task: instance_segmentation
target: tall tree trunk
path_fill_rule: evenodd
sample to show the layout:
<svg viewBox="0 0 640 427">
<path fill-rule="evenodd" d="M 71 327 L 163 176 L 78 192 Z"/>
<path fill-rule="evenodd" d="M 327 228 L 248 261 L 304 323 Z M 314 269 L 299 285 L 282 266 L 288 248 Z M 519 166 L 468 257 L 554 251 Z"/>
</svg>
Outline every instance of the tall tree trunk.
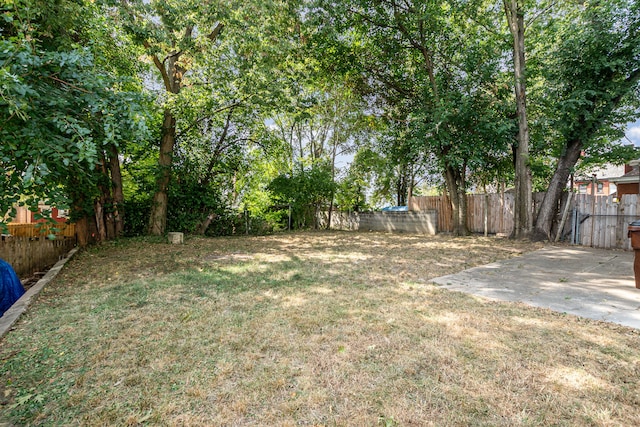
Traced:
<svg viewBox="0 0 640 427">
<path fill-rule="evenodd" d="M 168 196 L 167 191 L 171 176 L 172 156 L 176 138 L 176 121 L 171 111 L 165 107 L 158 163 L 159 169 L 156 191 L 153 198 L 149 223 L 149 233 L 153 235 L 163 235 L 166 230 L 166 223 L 168 207 Z M 164 60 L 160 60 L 157 54 L 152 54 L 152 59 L 162 78 L 167 92 L 174 94 L 180 93 L 184 74 L 187 70 L 180 61 L 183 51 L 172 51 Z M 219 23 L 213 31 L 207 36 L 212 42 L 216 40 L 224 24 Z M 186 26 L 182 40 L 192 40 L 193 26 Z M 147 42 L 143 42 L 144 46 L 149 52 L 153 47 Z"/>
<path fill-rule="evenodd" d="M 334 121 L 333 147 L 331 161 L 331 171 L 332 183 L 336 184 L 335 183 L 336 171 L 336 160 L 338 143 L 335 135 L 336 129 L 335 123 Z M 335 187 L 332 187 L 329 206 L 328 211 L 326 229 L 329 230 L 331 229 L 331 224 L 333 211 L 334 207 L 335 191 Z"/>
<path fill-rule="evenodd" d="M 106 160 L 103 152 L 97 169 L 102 176 L 98 185 L 99 195 L 94 202 L 94 216 L 97 233 L 97 238 L 100 243 L 107 240 L 109 236 L 107 231 L 109 224 L 109 213 L 107 207 L 111 198 L 110 195 L 109 177 L 106 166 Z"/>
<path fill-rule="evenodd" d="M 88 222 L 89 210 L 87 205 L 92 202 L 86 201 L 87 193 L 78 190 L 82 188 L 80 177 L 73 176 L 69 181 L 68 186 L 71 200 L 70 207 L 70 216 L 76 225 L 75 229 L 77 244 L 82 247 L 88 245 L 90 241 L 89 237 L 89 226 Z"/>
<path fill-rule="evenodd" d="M 332 137 L 333 143 L 331 161 L 331 168 L 332 182 L 335 183 L 336 171 L 336 160 L 338 148 L 337 128 L 338 128 L 336 121 L 334 119 L 334 123 L 333 127 L 334 131 Z M 335 190 L 332 188 L 328 216 L 326 229 L 331 229 L 332 214 L 334 207 Z"/>
<path fill-rule="evenodd" d="M 96 226 L 97 234 L 96 239 L 97 237 L 98 242 L 102 242 L 106 240 L 106 231 L 104 219 L 103 196 L 101 196 L 95 200 L 94 205 L 94 219 Z"/>
<path fill-rule="evenodd" d="M 629 73 L 622 88 L 615 97 L 599 96 L 590 100 L 590 106 L 575 119 L 578 124 L 576 128 L 580 130 L 581 135 L 568 138 L 564 148 L 563 154 L 558 160 L 557 166 L 542 203 L 537 217 L 533 238 L 538 239 L 546 239 L 551 240 L 554 222 L 557 212 L 559 202 L 574 167 L 580 158 L 584 146 L 600 129 L 605 121 L 620 104 L 628 91 L 635 87 L 640 77 L 640 67 Z"/>
<path fill-rule="evenodd" d="M 229 109 L 226 120 L 225 126 L 222 133 L 213 149 L 211 156 L 204 175 L 201 182 L 201 188 L 206 189 L 214 178 L 215 174 L 214 169 L 220 160 L 219 158 L 224 150 L 226 139 L 235 108 L 235 106 Z M 211 222 L 218 216 L 213 212 L 202 212 L 206 214 L 205 218 L 198 223 L 195 228 L 194 233 L 198 235 L 204 235 Z M 233 191 L 234 203 L 237 196 L 236 188 L 236 177 L 237 171 L 235 171 L 233 181 Z"/>
<path fill-rule="evenodd" d="M 513 38 L 513 54 L 516 104 L 518 121 L 518 142 L 515 160 L 515 194 L 514 217 L 514 227 L 512 235 L 515 238 L 523 238 L 530 235 L 533 227 L 532 198 L 532 186 L 531 171 L 529 161 L 529 133 L 526 108 L 525 42 L 524 13 L 517 0 L 504 0 L 504 5 L 507 22 Z"/>
<path fill-rule="evenodd" d="M 409 205 L 410 201 L 413 196 L 414 188 L 416 184 L 416 176 L 415 178 L 416 172 L 414 168 L 415 167 L 411 167 L 411 170 L 409 174 L 409 179 L 408 183 L 407 196 L 406 204 Z"/>
<path fill-rule="evenodd" d="M 124 199 L 122 181 L 122 177 L 117 147 L 114 145 L 110 145 L 110 159 L 109 166 L 112 185 L 113 214 L 114 222 L 114 234 L 116 238 L 122 236 L 124 229 Z"/>
<path fill-rule="evenodd" d="M 106 240 L 111 240 L 115 238 L 115 222 L 114 207 L 115 205 L 113 197 L 113 189 L 110 171 L 110 157 L 108 160 L 105 153 L 102 158 L 101 171 L 107 184 L 100 187 L 102 194 L 101 200 L 103 201 L 104 212 L 103 212 Z"/>
<path fill-rule="evenodd" d="M 87 217 L 82 217 L 75 222 L 75 229 L 77 242 L 78 246 L 83 247 L 87 245 L 89 241 L 88 221 Z"/>
<path fill-rule="evenodd" d="M 167 108 L 164 112 L 164 118 L 162 128 L 162 135 L 158 163 L 160 169 L 156 184 L 156 190 L 153 199 L 149 224 L 149 233 L 153 235 L 163 235 L 166 229 L 166 225 L 168 205 L 168 196 L 167 192 L 171 176 L 172 155 L 175 142 L 176 131 L 175 127 L 176 121 L 172 113 Z"/>
<path fill-rule="evenodd" d="M 552 230 L 557 211 L 559 201 L 565 188 L 573 168 L 581 156 L 582 145 L 582 141 L 576 139 L 569 142 L 564 153 L 560 158 L 557 166 L 541 205 L 535 225 L 534 237 L 538 239 L 544 239 L 551 240 L 552 236 Z"/>
<path fill-rule="evenodd" d="M 396 206 L 404 206 L 406 205 L 408 190 L 408 177 L 410 174 L 408 171 L 408 165 L 401 165 L 399 168 L 398 177 L 396 183 L 396 190 L 397 194 L 396 201 Z"/>
<path fill-rule="evenodd" d="M 468 235 L 469 233 L 467 226 L 467 209 L 464 172 L 461 172 L 451 166 L 447 166 L 445 169 L 445 181 L 449 195 L 449 199 L 451 204 L 453 225 L 453 235 L 458 236 Z"/>
<path fill-rule="evenodd" d="M 171 25 L 164 26 L 164 20 L 151 22 L 148 17 L 156 14 L 139 13 L 138 7 L 132 7 L 129 2 L 121 1 L 120 6 L 123 14 L 131 19 L 131 23 L 146 25 L 150 24 L 156 29 L 164 32 L 169 40 L 170 52 L 165 50 L 166 43 L 154 45 L 150 39 L 142 38 L 141 43 L 161 76 L 167 93 L 178 94 L 181 90 L 183 77 L 188 70 L 189 61 L 180 61 L 184 51 L 179 50 L 178 46 L 190 46 L 190 55 L 202 53 L 202 49 L 198 47 L 203 36 L 207 38 L 212 45 L 216 42 L 224 26 L 223 22 L 218 22 L 211 32 L 207 34 L 197 31 L 199 42 L 194 42 L 194 23 L 188 24 L 183 30 L 180 36 Z M 147 232 L 154 235 L 161 235 L 165 233 L 168 207 L 168 198 L 167 191 L 171 176 L 172 156 L 176 138 L 176 120 L 172 113 L 166 107 L 164 115 L 158 162 L 159 170 L 156 182 L 157 186 L 153 199 Z M 171 9 L 166 17 L 168 21 L 176 23 L 170 13 L 180 13 Z M 145 9 L 149 2 L 143 2 Z M 156 5 L 151 8 L 157 11 Z M 159 5 L 160 10 L 164 7 Z"/>
</svg>

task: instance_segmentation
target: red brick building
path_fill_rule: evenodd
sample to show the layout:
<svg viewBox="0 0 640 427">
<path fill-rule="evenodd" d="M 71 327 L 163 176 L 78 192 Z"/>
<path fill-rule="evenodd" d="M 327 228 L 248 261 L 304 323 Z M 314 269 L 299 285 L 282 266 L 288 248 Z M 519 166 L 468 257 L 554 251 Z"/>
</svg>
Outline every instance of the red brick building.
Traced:
<svg viewBox="0 0 640 427">
<path fill-rule="evenodd" d="M 9 221 L 13 223 L 30 224 L 45 221 L 43 220 L 37 220 L 35 217 L 36 213 L 32 212 L 25 207 L 21 206 L 16 208 L 16 216 Z M 67 218 L 67 210 L 60 210 L 56 208 L 50 208 L 44 205 L 39 206 L 41 212 L 42 211 L 47 209 L 51 209 L 51 218 L 57 222 L 62 223 L 66 222 Z"/>
<path fill-rule="evenodd" d="M 580 194 L 594 194 L 594 189 L 596 195 L 608 196 L 617 193 L 619 190 L 616 180 L 626 173 L 626 166 L 621 166 L 609 165 L 604 167 L 583 173 L 574 177 L 573 184 L 574 191 Z"/>
<path fill-rule="evenodd" d="M 624 175 L 615 178 L 611 180 L 617 187 L 617 196 L 620 197 L 625 194 L 640 194 L 640 175 L 639 171 L 638 166 L 625 165 Z"/>
</svg>

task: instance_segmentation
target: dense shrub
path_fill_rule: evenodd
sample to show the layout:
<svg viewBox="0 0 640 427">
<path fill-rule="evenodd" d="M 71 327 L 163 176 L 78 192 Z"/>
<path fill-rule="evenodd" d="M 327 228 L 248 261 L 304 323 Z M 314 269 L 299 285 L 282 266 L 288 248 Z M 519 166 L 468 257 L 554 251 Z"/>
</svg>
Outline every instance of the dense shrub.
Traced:
<svg viewBox="0 0 640 427">
<path fill-rule="evenodd" d="M 151 198 L 141 200 L 125 200 L 124 205 L 125 210 L 124 221 L 124 236 L 129 237 L 138 236 L 146 234 L 150 215 L 151 205 Z"/>
</svg>

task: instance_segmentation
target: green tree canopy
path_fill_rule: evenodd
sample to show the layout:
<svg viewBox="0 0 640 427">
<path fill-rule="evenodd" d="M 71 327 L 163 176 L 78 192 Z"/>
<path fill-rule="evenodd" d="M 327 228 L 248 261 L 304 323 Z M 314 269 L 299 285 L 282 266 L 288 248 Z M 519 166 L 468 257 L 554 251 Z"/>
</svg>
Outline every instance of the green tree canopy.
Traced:
<svg viewBox="0 0 640 427">
<path fill-rule="evenodd" d="M 5 173 L 0 176 L 3 190 L 0 194 L 0 213 L 10 212 L 18 204 L 24 204 L 37 211 L 39 201 L 60 207 L 69 206 L 75 207 L 78 215 L 92 214 L 92 203 L 99 194 L 103 172 L 99 167 L 105 157 L 109 158 L 128 142 L 146 136 L 146 113 L 142 106 L 145 101 L 135 87 L 109 69 L 103 68 L 95 58 L 99 45 L 90 43 L 97 35 L 93 27 L 106 28 L 105 18 L 87 2 L 58 1 L 55 9 L 47 2 L 24 0 L 16 0 L 5 5 L 2 14 L 2 39 L 0 43 L 0 138 L 3 142 L 0 146 L 0 164 Z"/>
</svg>

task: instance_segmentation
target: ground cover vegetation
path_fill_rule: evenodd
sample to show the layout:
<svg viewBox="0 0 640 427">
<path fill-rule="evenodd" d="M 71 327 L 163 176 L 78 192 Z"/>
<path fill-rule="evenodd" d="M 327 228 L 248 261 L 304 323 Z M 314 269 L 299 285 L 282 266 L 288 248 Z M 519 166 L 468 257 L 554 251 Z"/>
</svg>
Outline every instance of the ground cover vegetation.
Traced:
<svg viewBox="0 0 640 427">
<path fill-rule="evenodd" d="M 624 161 L 639 155 L 634 148 L 618 144 L 622 125 L 638 117 L 640 65 L 640 3 L 630 0 L 575 1 L 489 0 L 244 0 L 2 0 L 0 12 L 0 228 L 20 203 L 36 211 L 39 203 L 70 209 L 82 245 L 91 237 L 105 244 L 81 251 L 1 344 L 0 412 L 9 424 L 136 425 L 140 424 L 389 425 L 639 425 L 637 331 L 512 304 L 491 303 L 433 287 L 428 279 L 535 249 L 537 244 L 517 240 L 318 233 L 208 239 L 198 235 L 246 234 L 316 226 L 319 210 L 359 211 L 389 204 L 401 205 L 420 191 L 447 192 L 452 202 L 456 235 L 466 235 L 466 194 L 473 189 L 516 187 L 516 237 L 549 237 L 568 177 L 583 165 Z M 190 233 L 186 245 L 170 246 L 153 237 L 111 240 L 120 236 L 163 235 L 168 229 Z M 537 219 L 530 217 L 530 192 L 547 190 Z"/>
<path fill-rule="evenodd" d="M 569 176 L 582 166 L 637 157 L 635 149 L 619 143 L 623 125 L 638 116 L 640 6 L 632 0 L 565 1 L 485 0 L 268 1 L 6 0 L 2 4 L 0 64 L 0 150 L 0 212 L 10 212 L 19 203 L 36 210 L 38 202 L 72 209 L 72 218 L 102 241 L 119 235 L 164 234 L 167 228 L 197 234 L 261 232 L 289 227 L 312 227 L 318 210 L 359 210 L 406 202 L 409 196 L 426 190 L 450 194 L 456 234 L 466 234 L 466 194 L 472 190 L 516 187 L 515 237 L 549 237 L 555 225 L 556 213 Z M 531 191 L 548 191 L 535 223 L 531 213 Z"/>
<path fill-rule="evenodd" d="M 428 279 L 538 249 L 540 244 L 508 239 L 336 232 L 306 232 L 247 237 L 188 238 L 184 245 L 170 245 L 152 238 L 123 239 L 82 250 L 47 288 L 9 334 L 4 337 L 0 349 L 0 420 L 16 425 L 507 425 L 637 425 L 640 420 L 638 330 L 516 304 L 492 302 L 433 286 Z"/>
</svg>

